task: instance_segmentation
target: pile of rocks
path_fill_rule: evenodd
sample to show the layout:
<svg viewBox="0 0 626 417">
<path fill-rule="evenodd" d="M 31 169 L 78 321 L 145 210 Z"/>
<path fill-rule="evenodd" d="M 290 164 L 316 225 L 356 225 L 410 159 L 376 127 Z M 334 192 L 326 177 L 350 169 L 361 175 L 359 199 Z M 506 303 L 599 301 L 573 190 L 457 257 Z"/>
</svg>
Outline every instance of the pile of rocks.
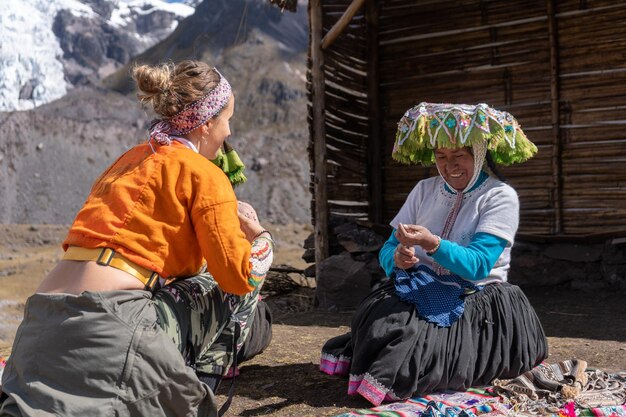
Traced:
<svg viewBox="0 0 626 417">
<path fill-rule="evenodd" d="M 329 257 L 320 264 L 320 276 L 316 278 L 315 307 L 335 311 L 353 310 L 368 293 L 373 283 L 383 278 L 385 274 L 378 261 L 378 253 L 389 235 L 391 229 L 385 226 L 375 225 L 362 222 L 354 222 L 340 218 L 331 218 L 329 230 Z M 315 261 L 314 250 L 314 236 L 312 233 L 304 242 L 305 251 L 302 257 L 307 262 L 311 263 Z M 305 271 L 305 275 L 309 277 L 315 276 L 316 265 L 312 264 Z"/>
<path fill-rule="evenodd" d="M 511 269 L 509 273 L 509 281 L 521 287 L 554 286 L 559 285 L 581 290 L 590 291 L 603 288 L 626 289 L 626 238 L 598 239 L 594 241 L 586 240 L 551 242 L 518 239 L 512 249 L 511 262 Z"/>
</svg>

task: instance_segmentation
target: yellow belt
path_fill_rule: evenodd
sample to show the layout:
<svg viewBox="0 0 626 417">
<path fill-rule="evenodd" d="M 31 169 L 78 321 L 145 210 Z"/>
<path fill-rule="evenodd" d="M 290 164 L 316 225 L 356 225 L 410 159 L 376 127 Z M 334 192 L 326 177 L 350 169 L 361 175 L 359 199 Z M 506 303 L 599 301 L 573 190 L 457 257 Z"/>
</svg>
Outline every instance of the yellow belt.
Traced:
<svg viewBox="0 0 626 417">
<path fill-rule="evenodd" d="M 133 276 L 142 282 L 147 290 L 152 290 L 159 281 L 159 274 L 143 267 L 125 258 L 114 250 L 110 248 L 102 248 L 92 249 L 75 246 L 69 246 L 63 257 L 64 260 L 85 261 L 94 261 L 100 265 L 113 267 L 126 272 Z"/>
</svg>

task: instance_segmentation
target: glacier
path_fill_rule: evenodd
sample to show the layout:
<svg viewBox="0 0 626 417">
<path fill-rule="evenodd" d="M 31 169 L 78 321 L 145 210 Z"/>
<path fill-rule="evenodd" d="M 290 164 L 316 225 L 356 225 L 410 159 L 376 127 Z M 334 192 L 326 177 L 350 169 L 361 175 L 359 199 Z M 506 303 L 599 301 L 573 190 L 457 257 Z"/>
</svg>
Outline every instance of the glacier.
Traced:
<svg viewBox="0 0 626 417">
<path fill-rule="evenodd" d="M 59 11 L 66 10 L 76 16 L 98 19 L 102 19 L 89 5 L 76 0 L 0 0 L 0 112 L 7 112 L 21 110 L 28 110 L 62 97 L 73 87 L 67 80 L 64 71 L 63 53 L 59 41 L 52 30 L 55 17 Z M 196 2 L 171 2 L 160 0 L 108 0 L 114 6 L 108 24 L 123 29 L 137 16 L 158 9 L 177 15 L 181 19 L 193 14 Z M 148 34 L 136 35 L 137 39 L 146 50 L 161 39 Z M 173 25 L 165 32 L 172 32 L 178 24 L 176 20 Z M 164 28 L 159 28 L 162 35 Z"/>
</svg>

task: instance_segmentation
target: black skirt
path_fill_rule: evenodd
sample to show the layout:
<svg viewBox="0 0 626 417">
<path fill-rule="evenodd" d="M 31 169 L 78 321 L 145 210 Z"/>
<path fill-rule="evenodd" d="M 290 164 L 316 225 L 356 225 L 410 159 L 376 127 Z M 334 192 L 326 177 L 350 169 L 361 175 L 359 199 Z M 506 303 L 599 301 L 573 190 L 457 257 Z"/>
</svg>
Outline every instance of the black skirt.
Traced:
<svg viewBox="0 0 626 417">
<path fill-rule="evenodd" d="M 349 375 L 348 394 L 360 394 L 375 405 L 444 390 L 465 390 L 471 387 L 488 385 L 494 378 L 514 378 L 538 365 L 548 354 L 547 340 L 536 313 L 519 287 L 506 283 L 488 284 L 484 289 L 465 298 L 465 309 L 461 317 L 450 327 L 442 327 L 419 318 L 414 305 L 401 301 L 395 293 L 393 281 L 387 280 L 371 292 L 360 304 L 352 320 L 351 332 L 329 340 L 323 347 L 320 369 L 329 374 Z"/>
</svg>

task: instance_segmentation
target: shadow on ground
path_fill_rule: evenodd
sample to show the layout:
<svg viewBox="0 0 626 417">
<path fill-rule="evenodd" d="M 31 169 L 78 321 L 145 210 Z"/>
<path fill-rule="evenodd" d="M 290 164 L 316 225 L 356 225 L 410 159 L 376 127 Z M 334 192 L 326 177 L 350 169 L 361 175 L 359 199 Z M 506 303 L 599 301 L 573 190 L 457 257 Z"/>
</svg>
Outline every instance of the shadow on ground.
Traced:
<svg viewBox="0 0 626 417">
<path fill-rule="evenodd" d="M 584 291 L 555 287 L 536 287 L 523 290 L 536 310 L 547 336 L 563 338 L 576 338 L 622 342 L 626 342 L 626 291 L 617 289 L 613 290 Z"/>
<path fill-rule="evenodd" d="M 250 400 L 259 402 L 258 406 L 241 411 L 238 415 L 245 416 L 256 416 L 287 409 L 294 406 L 303 406 L 321 409 L 329 407 L 336 408 L 366 408 L 370 406 L 367 401 L 359 397 L 350 397 L 346 396 L 347 386 L 347 379 L 331 377 L 320 372 L 317 365 L 312 363 L 299 363 L 297 364 L 284 364 L 275 366 L 251 365 L 242 369 L 243 374 L 239 381 L 236 381 L 236 390 L 243 396 Z M 227 379 L 217 392 L 222 395 L 227 392 L 231 382 Z M 269 405 L 264 402 L 270 397 L 276 400 Z"/>
</svg>

